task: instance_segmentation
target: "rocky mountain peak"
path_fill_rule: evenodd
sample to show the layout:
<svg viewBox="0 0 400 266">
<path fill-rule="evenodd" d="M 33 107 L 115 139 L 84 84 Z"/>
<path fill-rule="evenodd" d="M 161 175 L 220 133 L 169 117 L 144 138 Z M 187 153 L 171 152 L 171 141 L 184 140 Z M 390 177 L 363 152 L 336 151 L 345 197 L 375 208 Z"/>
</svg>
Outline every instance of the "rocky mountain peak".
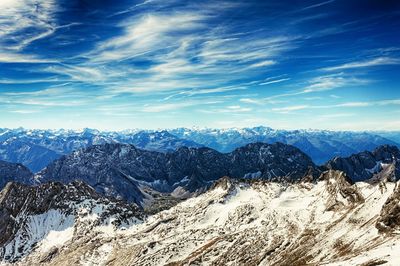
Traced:
<svg viewBox="0 0 400 266">
<path fill-rule="evenodd" d="M 0 256 L 7 261 L 19 259 L 39 246 L 43 246 L 49 241 L 60 241 L 56 239 L 51 239 L 54 235 L 53 231 L 66 231 L 60 237 L 68 238 L 69 234 L 73 232 L 82 234 L 86 234 L 91 228 L 102 224 L 117 227 L 135 221 L 143 219 L 144 215 L 136 204 L 129 204 L 99 195 L 94 189 L 82 182 L 76 181 L 65 185 L 58 182 L 51 182 L 37 186 L 30 186 L 13 182 L 8 183 L 0 193 Z"/>
<path fill-rule="evenodd" d="M 28 184 L 32 184 L 33 180 L 33 178 L 32 180 L 33 175 L 28 168 L 27 168 L 21 164 L 5 162 L 6 161 L 0 161 L 0 189 L 1 189 L 9 182 L 14 181 Z"/>
<path fill-rule="evenodd" d="M 387 145 L 383 145 L 378 147 L 372 152 L 376 160 L 384 162 L 400 161 L 400 151 L 398 147 L 397 146 Z"/>
<path fill-rule="evenodd" d="M 188 147 L 182 147 L 173 152 L 163 153 L 138 149 L 131 145 L 123 144 L 111 144 L 97 145 L 77 151 L 54 162 L 36 176 L 40 182 L 57 181 L 68 183 L 74 180 L 81 180 L 92 186 L 97 192 L 141 204 L 145 198 L 140 188 L 146 186 L 161 192 L 170 193 L 179 187 L 191 192 L 207 188 L 216 180 L 226 175 L 236 178 L 260 178 L 269 180 L 283 178 L 294 180 L 301 179 L 310 167 L 317 168 L 308 156 L 295 147 L 280 143 L 273 144 L 259 143 L 253 143 L 237 149 L 230 153 L 221 153 L 212 149 L 203 147 L 198 148 Z"/>
<path fill-rule="evenodd" d="M 396 146 L 384 145 L 377 148 L 372 152 L 366 151 L 360 153 L 354 154 L 349 157 L 336 157 L 331 160 L 327 162 L 325 166 L 329 169 L 340 170 L 346 172 L 353 182 L 363 181 L 370 179 L 375 175 L 381 171 L 387 168 L 388 165 L 394 163 L 396 169 L 395 171 L 395 180 L 398 180 L 400 176 L 400 151 Z"/>
<path fill-rule="evenodd" d="M 393 192 L 390 196 L 386 201 L 382 208 L 379 219 L 376 224 L 377 229 L 381 232 L 392 233 L 400 229 L 400 186 L 398 182 L 394 188 Z"/>
</svg>

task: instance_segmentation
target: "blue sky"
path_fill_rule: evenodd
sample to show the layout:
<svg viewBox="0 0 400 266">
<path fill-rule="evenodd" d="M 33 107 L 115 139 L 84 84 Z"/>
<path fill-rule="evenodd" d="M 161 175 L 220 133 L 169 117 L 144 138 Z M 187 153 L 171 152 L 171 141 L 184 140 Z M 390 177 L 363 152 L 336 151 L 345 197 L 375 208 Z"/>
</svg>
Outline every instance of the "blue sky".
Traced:
<svg viewBox="0 0 400 266">
<path fill-rule="evenodd" d="M 344 130 L 400 130 L 400 6 L 398 1 L 365 0 L 271 1 L 172 1 L 165 0 L 109 1 L 1 0 L 0 5 L 0 127 L 55 128 L 92 128 L 118 130 L 129 128 L 164 128 L 200 126 L 224 128 L 262 125 L 286 129 L 309 128 Z"/>
</svg>

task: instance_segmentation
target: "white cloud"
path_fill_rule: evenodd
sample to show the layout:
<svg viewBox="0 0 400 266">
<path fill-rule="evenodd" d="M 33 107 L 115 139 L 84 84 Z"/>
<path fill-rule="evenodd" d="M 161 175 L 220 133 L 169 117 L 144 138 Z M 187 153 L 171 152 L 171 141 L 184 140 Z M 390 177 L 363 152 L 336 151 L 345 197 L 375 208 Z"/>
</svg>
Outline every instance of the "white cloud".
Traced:
<svg viewBox="0 0 400 266">
<path fill-rule="evenodd" d="M 202 22 L 207 16 L 200 13 L 188 12 L 184 13 L 178 12 L 171 14 L 148 14 L 137 19 L 138 18 L 124 22 L 119 26 L 123 28 L 123 35 L 112 38 L 98 45 L 97 49 L 93 53 L 93 57 L 92 61 L 104 61 L 128 59 L 168 47 L 175 47 L 180 44 L 179 40 L 176 36 L 183 33 L 199 29 L 206 26 Z"/>
<path fill-rule="evenodd" d="M 283 113 L 287 113 L 292 111 L 296 111 L 306 109 L 310 107 L 309 105 L 294 105 L 296 106 L 291 106 L 276 108 L 272 108 L 272 111 Z"/>
<path fill-rule="evenodd" d="M 56 60 L 42 59 L 36 56 L 18 53 L 8 52 L 2 52 L 0 49 L 0 62 L 3 63 L 54 63 L 58 62 Z"/>
<path fill-rule="evenodd" d="M 235 106 L 227 106 L 223 108 L 218 108 L 204 109 L 198 110 L 199 112 L 207 114 L 218 114 L 216 113 L 223 114 L 238 114 L 251 112 L 253 109 L 248 107 L 244 107 L 237 105 L 233 105 Z"/>
<path fill-rule="evenodd" d="M 258 100 L 249 98 L 242 98 L 238 100 L 241 102 L 251 104 L 258 104 L 256 105 L 262 104 L 262 102 Z"/>
<path fill-rule="evenodd" d="M 392 99 L 390 100 L 380 100 L 376 101 L 358 102 L 344 102 L 335 104 L 327 105 L 299 105 L 282 107 L 276 108 L 272 108 L 272 111 L 281 112 L 281 113 L 285 113 L 293 111 L 308 109 L 321 109 L 342 108 L 351 108 L 364 107 L 379 106 L 396 105 L 400 105 L 400 99 Z"/>
<path fill-rule="evenodd" d="M 289 78 L 281 78 L 283 79 L 271 80 L 264 82 L 263 82 L 258 85 L 267 85 L 269 84 L 280 83 L 291 79 Z"/>
<path fill-rule="evenodd" d="M 2 50 L 14 50 L 18 51 L 23 49 L 31 43 L 37 40 L 47 37 L 54 32 L 56 25 L 54 17 L 57 7 L 56 1 L 52 0 L 45 1 L 27 0 L 2 0 L 0 3 L 0 28 L 1 26 L 0 35 L 0 45 L 2 42 Z"/>
<path fill-rule="evenodd" d="M 12 110 L 8 112 L 10 112 L 10 113 L 25 114 L 29 114 L 41 112 L 37 110 Z"/>
<path fill-rule="evenodd" d="M 248 68 L 257 68 L 261 67 L 270 66 L 276 64 L 276 61 L 272 60 L 265 60 L 258 62 L 250 65 Z"/>
<path fill-rule="evenodd" d="M 55 65 L 46 67 L 40 70 L 47 72 L 58 74 L 64 76 L 69 76 L 72 80 L 79 81 L 87 81 L 92 82 L 94 83 L 105 79 L 106 77 L 105 71 L 101 71 L 98 69 L 94 67 L 80 66 L 69 65 L 63 64 L 58 64 L 60 65 Z"/>
<path fill-rule="evenodd" d="M 346 69 L 360 68 L 377 66 L 386 65 L 395 65 L 400 64 L 400 59 L 396 58 L 384 57 L 380 57 L 369 60 L 361 61 L 360 61 L 348 63 L 336 66 L 330 67 L 322 68 L 322 70 L 329 71 L 345 70 Z"/>
<path fill-rule="evenodd" d="M 298 37 L 286 36 L 266 36 L 260 37 L 254 33 L 241 33 L 240 38 L 229 32 L 236 30 L 224 25 L 210 26 L 210 20 L 224 11 L 221 7 L 202 5 L 202 8 L 192 8 L 198 4 L 190 4 L 169 13 L 154 10 L 145 15 L 137 15 L 122 22 L 119 26 L 122 31 L 120 35 L 99 43 L 94 50 L 84 55 L 88 60 L 84 66 L 96 68 L 101 71 L 105 81 L 110 81 L 109 72 L 115 67 L 114 62 L 118 61 L 119 66 L 124 65 L 125 60 L 139 60 L 143 57 L 150 64 L 139 66 L 134 66 L 126 61 L 126 69 L 139 72 L 133 74 L 127 73 L 125 69 L 119 72 L 127 74 L 113 84 L 107 84 L 113 93 L 147 93 L 151 92 L 184 91 L 164 98 L 167 100 L 176 96 L 190 96 L 234 90 L 246 89 L 245 85 L 230 87 L 225 85 L 237 80 L 247 79 L 268 67 L 277 63 L 276 59 L 282 53 L 293 48 L 292 43 Z M 238 7 L 236 5 L 222 5 L 226 8 Z M 285 81 L 286 79 L 269 82 L 271 83 Z M 103 69 L 99 69 L 99 65 L 103 65 Z M 213 89 L 209 84 L 215 85 Z"/>
<path fill-rule="evenodd" d="M 322 2 L 315 4 L 311 5 L 301 9 L 298 11 L 303 11 L 316 8 L 322 6 L 329 4 L 335 1 L 336 0 L 330 0 Z"/>
<path fill-rule="evenodd" d="M 200 105 L 207 105 L 218 104 L 222 102 L 220 101 L 213 101 L 205 100 L 207 101 L 195 100 L 197 101 L 192 101 L 176 102 L 172 103 L 154 104 L 148 104 L 146 105 L 142 108 L 137 111 L 139 111 L 147 113 L 156 113 L 163 112 L 172 111 L 188 107 Z"/>
</svg>

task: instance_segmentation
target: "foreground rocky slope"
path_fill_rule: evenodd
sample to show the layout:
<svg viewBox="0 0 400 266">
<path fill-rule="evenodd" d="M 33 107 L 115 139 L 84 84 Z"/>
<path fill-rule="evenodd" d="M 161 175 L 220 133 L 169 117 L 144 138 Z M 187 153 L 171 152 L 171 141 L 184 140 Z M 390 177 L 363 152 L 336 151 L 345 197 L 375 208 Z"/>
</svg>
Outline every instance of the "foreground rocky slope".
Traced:
<svg viewBox="0 0 400 266">
<path fill-rule="evenodd" d="M 173 193 L 178 196 L 205 189 L 214 181 L 223 176 L 227 175 L 239 178 L 258 178 L 271 180 L 285 178 L 289 180 L 295 180 L 299 179 L 312 168 L 317 168 L 308 156 L 295 147 L 279 143 L 272 144 L 258 143 L 252 143 L 227 154 L 223 154 L 208 148 L 191 148 L 183 147 L 174 152 L 163 153 L 138 149 L 131 145 L 121 144 L 112 144 L 98 145 L 74 152 L 57 160 L 35 176 L 36 180 L 41 183 L 51 181 L 59 181 L 65 183 L 78 179 L 87 183 L 103 194 L 135 202 L 141 204 L 146 197 L 141 188 L 145 186 L 160 192 Z"/>
<path fill-rule="evenodd" d="M 57 252 L 43 260 L 43 251 L 39 248 L 34 248 L 25 256 L 18 259 L 19 265 L 36 265 L 41 261 L 45 265 L 220 265 L 399 265 L 400 261 L 397 252 L 400 247 L 400 229 L 398 203 L 399 199 L 399 185 L 393 182 L 363 183 L 349 184 L 349 179 L 343 172 L 330 170 L 321 174 L 316 183 L 307 183 L 285 184 L 272 182 L 251 180 L 235 181 L 228 178 L 221 179 L 208 192 L 185 201 L 166 211 L 161 212 L 148 218 L 143 222 L 133 224 L 122 229 L 116 227 L 105 231 L 103 226 L 95 226 L 85 235 L 75 236 L 79 230 L 75 230 L 71 239 L 60 244 Z"/>
<path fill-rule="evenodd" d="M 35 264 L 46 261 L 57 255 L 59 250 L 65 243 L 90 233 L 94 227 L 109 230 L 113 228 L 123 228 L 133 223 L 140 222 L 143 218 L 143 214 L 136 205 L 128 204 L 100 196 L 92 188 L 81 182 L 75 182 L 65 185 L 58 183 L 49 183 L 34 187 L 10 182 L 0 193 L 0 256 L 3 262 L 11 262 L 20 260 L 32 252 L 38 252 L 41 256 Z"/>
</svg>

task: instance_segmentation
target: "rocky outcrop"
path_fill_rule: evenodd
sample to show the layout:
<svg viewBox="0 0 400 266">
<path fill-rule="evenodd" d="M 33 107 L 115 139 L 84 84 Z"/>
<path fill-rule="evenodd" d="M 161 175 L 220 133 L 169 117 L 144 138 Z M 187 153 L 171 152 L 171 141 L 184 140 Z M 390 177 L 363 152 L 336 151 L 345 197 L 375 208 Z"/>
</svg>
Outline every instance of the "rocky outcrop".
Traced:
<svg viewBox="0 0 400 266">
<path fill-rule="evenodd" d="M 33 182 L 33 175 L 28 168 L 20 164 L 11 163 L 3 161 L 0 161 L 0 190 L 9 182 L 13 181 L 22 183 L 27 184 L 32 184 Z"/>
<path fill-rule="evenodd" d="M 99 195 L 95 190 L 82 182 L 75 182 L 65 185 L 58 183 L 48 183 L 38 186 L 31 186 L 10 182 L 5 187 L 0 193 L 0 257 L 8 261 L 17 260 L 33 250 L 42 241 L 51 235 L 53 231 L 65 231 L 64 234 L 60 234 L 60 238 L 67 238 L 74 230 L 76 234 L 85 234 L 95 226 L 106 224 L 117 227 L 135 220 L 141 220 L 145 216 L 135 204 L 129 204 Z M 51 240 L 57 242 L 56 239 Z"/>
<path fill-rule="evenodd" d="M 138 149 L 131 145 L 115 144 L 96 145 L 83 150 L 79 150 L 54 162 L 35 176 L 40 182 L 57 181 L 67 183 L 76 180 L 82 180 L 93 187 L 100 193 L 140 204 L 144 196 L 139 187 L 147 186 L 160 192 L 171 192 L 178 188 L 193 192 L 208 187 L 216 180 L 226 175 L 236 178 L 254 178 L 272 180 L 277 180 L 283 178 L 290 180 L 299 180 L 310 168 L 317 168 L 308 156 L 295 147 L 279 143 L 271 144 L 256 143 L 249 144 L 230 153 L 224 154 L 208 148 L 193 148 L 183 147 L 173 152 L 163 153 Z"/>
<path fill-rule="evenodd" d="M 400 187 L 398 183 L 390 196 L 385 203 L 382 208 L 378 222 L 377 221 L 376 226 L 380 232 L 392 233 L 392 232 L 400 230 Z"/>
<path fill-rule="evenodd" d="M 394 172 L 394 180 L 398 180 L 400 177 L 400 150 L 395 146 L 384 145 L 377 148 L 371 152 L 367 151 L 351 155 L 352 156 L 346 158 L 336 157 L 326 163 L 325 166 L 326 168 L 335 170 L 339 170 L 344 172 L 351 178 L 352 182 L 363 181 L 367 180 L 371 178 L 376 174 L 383 170 L 390 164 L 395 164 L 396 166 Z"/>
<path fill-rule="evenodd" d="M 326 182 L 326 190 L 328 191 L 329 195 L 326 202 L 327 210 L 336 210 L 345 208 L 353 206 L 357 204 L 363 203 L 365 200 L 363 196 L 356 186 L 352 185 L 350 178 L 343 172 L 335 170 L 330 170 L 322 173 L 318 179 Z"/>
</svg>

